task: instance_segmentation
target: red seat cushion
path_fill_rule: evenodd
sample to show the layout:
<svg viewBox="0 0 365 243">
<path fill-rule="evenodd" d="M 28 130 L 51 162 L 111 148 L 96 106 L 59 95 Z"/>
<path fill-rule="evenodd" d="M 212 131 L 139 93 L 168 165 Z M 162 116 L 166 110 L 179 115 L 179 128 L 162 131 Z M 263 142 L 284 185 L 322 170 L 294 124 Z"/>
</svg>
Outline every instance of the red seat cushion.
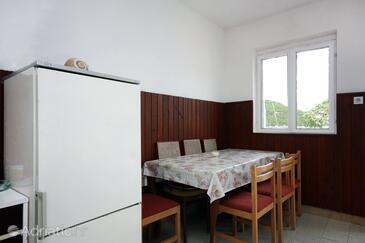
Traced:
<svg viewBox="0 0 365 243">
<path fill-rule="evenodd" d="M 177 206 L 180 205 L 176 202 L 150 193 L 144 193 L 146 194 L 142 194 L 142 218 L 145 218 L 162 212 Z"/>
<path fill-rule="evenodd" d="M 260 194 L 267 195 L 271 195 L 271 182 L 267 181 L 265 182 L 259 183 L 257 187 L 257 192 Z M 294 190 L 292 187 L 286 185 L 282 185 L 282 197 L 283 197 L 287 195 Z"/>
<path fill-rule="evenodd" d="M 282 181 L 283 185 L 286 185 L 286 178 L 285 174 L 282 178 Z M 296 178 L 295 180 L 295 184 L 296 186 L 299 185 L 300 181 L 300 180 Z"/>
<path fill-rule="evenodd" d="M 252 197 L 251 192 L 240 191 L 240 192 L 233 194 L 230 196 L 228 196 L 221 201 L 221 205 L 231 208 L 244 211 L 247 212 L 252 212 Z M 272 203 L 273 203 L 273 198 L 269 197 L 269 196 L 257 194 L 257 207 L 258 211 L 260 211 Z"/>
</svg>

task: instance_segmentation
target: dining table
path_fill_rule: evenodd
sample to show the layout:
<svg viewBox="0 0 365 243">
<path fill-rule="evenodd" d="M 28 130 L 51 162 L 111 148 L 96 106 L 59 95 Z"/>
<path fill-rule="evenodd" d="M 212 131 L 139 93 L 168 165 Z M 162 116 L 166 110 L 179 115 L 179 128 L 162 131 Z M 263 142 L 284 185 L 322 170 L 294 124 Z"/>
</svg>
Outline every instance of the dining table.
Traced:
<svg viewBox="0 0 365 243">
<path fill-rule="evenodd" d="M 267 164 L 272 160 L 283 158 L 284 154 L 280 152 L 240 149 L 226 149 L 215 151 L 162 159 L 153 160 L 144 162 L 143 173 L 148 179 L 148 187 L 155 193 L 155 179 L 157 178 L 182 184 L 205 190 L 210 200 L 210 243 L 215 242 L 215 230 L 218 213 L 219 202 L 228 192 L 251 183 L 251 167 L 254 165 L 258 166 Z"/>
</svg>

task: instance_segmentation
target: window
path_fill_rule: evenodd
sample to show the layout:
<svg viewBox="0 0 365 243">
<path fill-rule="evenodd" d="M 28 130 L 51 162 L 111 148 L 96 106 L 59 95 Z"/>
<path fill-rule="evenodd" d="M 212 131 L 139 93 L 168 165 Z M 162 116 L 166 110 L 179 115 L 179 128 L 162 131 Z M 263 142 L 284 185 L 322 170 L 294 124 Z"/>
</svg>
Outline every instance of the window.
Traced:
<svg viewBox="0 0 365 243">
<path fill-rule="evenodd" d="M 336 101 L 335 70 L 335 56 L 336 35 L 331 35 L 312 40 L 260 52 L 256 55 L 256 69 L 254 109 L 254 128 L 255 132 L 278 133 L 336 133 L 335 105 Z"/>
</svg>

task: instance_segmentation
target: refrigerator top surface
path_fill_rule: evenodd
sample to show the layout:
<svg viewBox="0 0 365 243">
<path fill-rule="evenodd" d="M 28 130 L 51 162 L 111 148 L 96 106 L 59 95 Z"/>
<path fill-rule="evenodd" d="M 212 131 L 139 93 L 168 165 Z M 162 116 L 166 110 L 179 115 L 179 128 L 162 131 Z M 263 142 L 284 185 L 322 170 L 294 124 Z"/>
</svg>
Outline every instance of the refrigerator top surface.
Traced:
<svg viewBox="0 0 365 243">
<path fill-rule="evenodd" d="M 107 74 L 101 73 L 96 72 L 88 70 L 83 70 L 71 67 L 61 65 L 53 64 L 48 62 L 40 61 L 38 60 L 16 71 L 15 71 L 9 75 L 4 77 L 4 80 L 14 76 L 19 73 L 20 73 L 30 68 L 35 67 L 48 69 L 78 74 L 88 76 L 101 78 L 109 80 L 127 83 L 134 84 L 138 85 L 140 82 L 135 80 L 122 77 L 115 76 Z"/>
</svg>

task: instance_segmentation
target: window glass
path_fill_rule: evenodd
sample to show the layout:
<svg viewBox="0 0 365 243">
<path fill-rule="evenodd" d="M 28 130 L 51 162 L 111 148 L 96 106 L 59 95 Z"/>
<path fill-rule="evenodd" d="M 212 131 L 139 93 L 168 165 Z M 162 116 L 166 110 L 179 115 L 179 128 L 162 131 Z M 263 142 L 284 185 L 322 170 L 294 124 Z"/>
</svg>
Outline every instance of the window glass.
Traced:
<svg viewBox="0 0 365 243">
<path fill-rule="evenodd" d="M 297 129 L 329 129 L 329 48 L 323 48 L 321 49 L 298 52 L 297 55 Z"/>
<path fill-rule="evenodd" d="M 262 128 L 288 128 L 288 109 L 287 86 L 287 56 L 278 57 L 264 60 L 262 62 L 262 68 L 263 106 L 263 120 Z"/>
</svg>

